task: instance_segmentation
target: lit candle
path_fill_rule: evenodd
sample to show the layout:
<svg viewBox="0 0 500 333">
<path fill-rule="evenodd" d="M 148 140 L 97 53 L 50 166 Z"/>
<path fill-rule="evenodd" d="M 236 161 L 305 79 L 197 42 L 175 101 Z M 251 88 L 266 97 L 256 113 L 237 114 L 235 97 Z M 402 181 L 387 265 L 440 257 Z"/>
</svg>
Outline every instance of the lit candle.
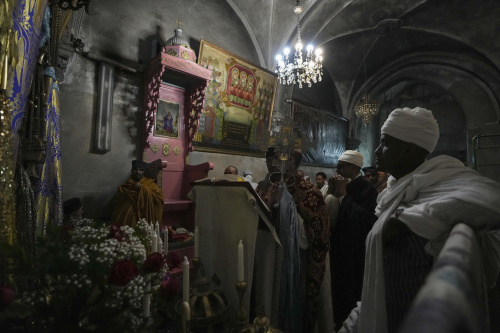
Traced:
<svg viewBox="0 0 500 333">
<path fill-rule="evenodd" d="M 199 258 L 199 231 L 197 226 L 195 227 L 194 236 L 194 256 L 195 258 Z"/>
<path fill-rule="evenodd" d="M 146 281 L 146 285 L 144 290 L 143 303 L 143 313 L 145 317 L 149 317 L 150 313 L 150 305 L 151 293 L 150 295 L 151 287 L 151 275 L 146 273 L 145 277 Z"/>
<path fill-rule="evenodd" d="M 244 249 L 243 245 L 242 240 L 240 240 L 238 246 L 238 280 L 239 282 L 243 282 L 244 280 Z"/>
<path fill-rule="evenodd" d="M 168 227 L 166 227 L 164 231 L 164 255 L 166 256 L 168 253 Z"/>
<path fill-rule="evenodd" d="M 183 269 L 183 301 L 189 303 L 189 262 L 186 256 L 184 256 Z"/>
</svg>

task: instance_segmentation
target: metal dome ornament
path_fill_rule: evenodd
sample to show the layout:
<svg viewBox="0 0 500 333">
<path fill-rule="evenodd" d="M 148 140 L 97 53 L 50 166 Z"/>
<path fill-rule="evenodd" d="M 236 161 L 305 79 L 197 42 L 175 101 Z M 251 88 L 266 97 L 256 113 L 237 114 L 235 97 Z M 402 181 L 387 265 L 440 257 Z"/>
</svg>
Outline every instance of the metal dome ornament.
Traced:
<svg viewBox="0 0 500 333">
<path fill-rule="evenodd" d="M 360 101 L 356 104 L 354 108 L 356 116 L 361 119 L 366 126 L 371 123 L 371 121 L 376 114 L 377 116 L 379 109 L 380 105 L 378 101 L 374 100 L 370 100 L 369 94 L 365 93 L 362 97 Z"/>
<path fill-rule="evenodd" d="M 190 47 L 189 43 L 184 39 L 182 35 L 182 31 L 179 27 L 183 24 L 179 20 L 174 21 L 179 25 L 174 31 L 174 36 L 168 39 L 165 43 L 163 50 L 163 52 L 171 56 L 178 57 L 194 62 L 196 62 L 196 55 L 194 51 Z"/>
<path fill-rule="evenodd" d="M 178 26 L 174 31 L 174 36 L 170 38 L 166 41 L 166 45 L 169 46 L 174 46 L 179 45 L 183 46 L 187 48 L 190 48 L 189 43 L 185 40 L 184 40 L 182 35 L 182 31 L 179 27 L 183 24 L 179 20 L 174 21 L 178 24 Z"/>
<path fill-rule="evenodd" d="M 228 301 L 224 294 L 219 290 L 213 288 L 212 283 L 205 275 L 205 269 L 199 258 L 196 262 L 193 257 L 193 263 L 198 274 L 196 281 L 196 287 L 192 289 L 189 298 L 189 302 L 191 314 L 189 326 L 193 332 L 229 332 L 229 316 Z M 182 300 L 179 300 L 175 309 L 179 318 L 182 316 Z"/>
</svg>

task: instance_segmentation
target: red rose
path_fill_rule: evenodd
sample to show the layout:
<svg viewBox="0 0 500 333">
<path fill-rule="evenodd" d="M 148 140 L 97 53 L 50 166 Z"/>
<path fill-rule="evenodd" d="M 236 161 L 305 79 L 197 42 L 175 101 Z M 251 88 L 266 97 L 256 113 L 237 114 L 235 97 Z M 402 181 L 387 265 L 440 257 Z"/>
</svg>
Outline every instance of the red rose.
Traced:
<svg viewBox="0 0 500 333">
<path fill-rule="evenodd" d="M 161 282 L 159 289 L 159 295 L 163 298 L 169 298 L 173 297 L 179 293 L 179 283 L 177 279 L 172 277 L 167 280 Z"/>
<path fill-rule="evenodd" d="M 114 263 L 112 271 L 109 277 L 109 281 L 114 284 L 120 286 L 124 286 L 138 275 L 139 271 L 136 265 L 131 261 L 127 259 L 123 259 Z"/>
<path fill-rule="evenodd" d="M 1 286 L 3 287 L 0 287 L 0 305 L 5 306 L 6 306 L 10 305 L 13 301 L 15 297 L 15 292 L 13 288 L 5 286 Z"/>
<path fill-rule="evenodd" d="M 166 257 L 166 262 L 170 270 L 177 267 L 180 267 L 181 261 L 181 259 L 179 255 L 175 252 L 169 252 Z"/>
<path fill-rule="evenodd" d="M 155 252 L 148 255 L 142 267 L 145 273 L 158 273 L 164 265 L 165 264 L 165 260 L 162 254 L 158 252 Z"/>
<path fill-rule="evenodd" d="M 123 239 L 124 235 L 121 231 L 121 226 L 117 224 L 111 224 L 110 227 L 109 238 L 114 238 L 118 240 L 120 243 Z"/>
<path fill-rule="evenodd" d="M 69 232 L 73 230 L 73 225 L 69 222 L 63 224 L 63 229 L 64 231 L 69 233 Z"/>
</svg>

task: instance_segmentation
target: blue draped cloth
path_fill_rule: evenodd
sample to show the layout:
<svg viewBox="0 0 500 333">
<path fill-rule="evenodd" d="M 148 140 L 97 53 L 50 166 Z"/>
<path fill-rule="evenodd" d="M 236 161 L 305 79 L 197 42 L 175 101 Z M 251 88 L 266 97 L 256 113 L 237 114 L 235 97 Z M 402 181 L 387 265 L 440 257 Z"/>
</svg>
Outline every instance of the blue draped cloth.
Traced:
<svg viewBox="0 0 500 333">
<path fill-rule="evenodd" d="M 62 174 L 61 157 L 60 134 L 60 121 L 59 90 L 55 76 L 54 68 L 48 67 L 45 71 L 45 79 L 50 88 L 48 98 L 48 102 L 45 109 L 46 159 L 41 171 L 41 176 L 35 187 L 37 230 L 39 234 L 44 234 L 46 227 L 49 223 L 62 224 L 63 217 L 62 196 Z"/>
<path fill-rule="evenodd" d="M 14 159 L 16 159 L 19 140 L 17 133 L 21 126 L 27 101 L 30 91 L 34 70 L 39 52 L 40 41 L 44 39 L 42 24 L 48 3 L 48 0 L 18 0 L 13 15 L 14 28 L 17 33 L 18 61 L 13 73 L 13 78 L 9 83 L 8 94 L 13 106 L 11 111 L 12 127 L 14 138 Z"/>
<path fill-rule="evenodd" d="M 279 326 L 282 331 L 289 333 L 302 332 L 303 307 L 301 291 L 300 264 L 300 252 L 298 239 L 299 227 L 298 213 L 292 196 L 288 190 L 284 187 L 279 204 L 279 239 L 283 247 L 283 259 L 281 272 L 279 302 Z"/>
</svg>

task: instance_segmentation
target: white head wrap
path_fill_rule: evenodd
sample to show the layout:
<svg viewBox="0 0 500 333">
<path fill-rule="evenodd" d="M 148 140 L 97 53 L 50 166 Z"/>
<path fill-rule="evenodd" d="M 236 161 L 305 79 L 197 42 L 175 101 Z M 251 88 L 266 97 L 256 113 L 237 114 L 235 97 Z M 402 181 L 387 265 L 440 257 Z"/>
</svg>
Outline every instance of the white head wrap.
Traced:
<svg viewBox="0 0 500 333">
<path fill-rule="evenodd" d="M 381 129 L 381 134 L 387 134 L 400 140 L 418 145 L 431 153 L 436 146 L 439 136 L 439 128 L 436 120 L 431 111 L 424 108 L 418 107 L 411 109 L 406 107 L 396 109 L 390 113 L 387 119 Z"/>
<path fill-rule="evenodd" d="M 347 150 L 339 157 L 338 161 L 344 161 L 355 165 L 361 168 L 363 167 L 363 155 L 360 153 L 356 151 L 352 150 Z"/>
</svg>

